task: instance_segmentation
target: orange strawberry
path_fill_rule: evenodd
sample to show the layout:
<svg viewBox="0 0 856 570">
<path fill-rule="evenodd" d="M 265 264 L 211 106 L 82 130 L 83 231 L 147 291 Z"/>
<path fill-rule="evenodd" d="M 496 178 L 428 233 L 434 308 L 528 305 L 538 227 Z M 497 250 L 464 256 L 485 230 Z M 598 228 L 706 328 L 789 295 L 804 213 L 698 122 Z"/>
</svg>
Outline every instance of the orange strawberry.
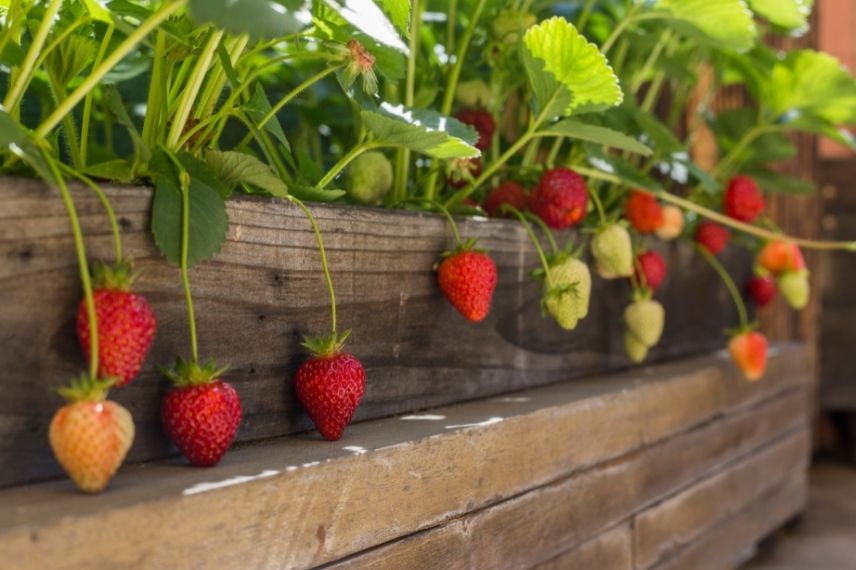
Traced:
<svg viewBox="0 0 856 570">
<path fill-rule="evenodd" d="M 758 331 L 747 330 L 732 337 L 728 344 L 728 348 L 732 359 L 749 381 L 757 381 L 764 375 L 766 368 L 768 343 L 766 337 Z"/>
<path fill-rule="evenodd" d="M 52 419 L 49 430 L 49 442 L 56 458 L 65 471 L 82 491 L 96 494 L 106 487 L 122 463 L 133 441 L 135 430 L 133 420 L 129 412 L 119 404 L 105 399 L 107 390 L 114 380 L 100 381 L 82 377 L 69 387 L 60 389 L 60 394 L 70 402 L 58 410 Z"/>
<path fill-rule="evenodd" d="M 757 264 L 775 275 L 779 275 L 785 272 L 792 271 L 798 271 L 805 268 L 805 263 L 799 247 L 795 244 L 781 240 L 774 240 L 764 245 L 757 257 Z"/>
</svg>

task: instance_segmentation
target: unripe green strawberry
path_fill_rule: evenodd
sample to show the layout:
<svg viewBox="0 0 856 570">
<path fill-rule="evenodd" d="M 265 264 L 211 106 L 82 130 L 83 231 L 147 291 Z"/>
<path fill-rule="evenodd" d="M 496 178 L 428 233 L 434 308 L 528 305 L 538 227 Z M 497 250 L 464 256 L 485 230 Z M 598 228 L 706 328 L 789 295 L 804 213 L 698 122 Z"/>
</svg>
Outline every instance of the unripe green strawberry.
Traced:
<svg viewBox="0 0 856 570">
<path fill-rule="evenodd" d="M 382 152 L 371 151 L 362 154 L 353 161 L 348 168 L 346 178 L 346 187 L 351 197 L 364 204 L 378 204 L 393 186 L 393 171 L 392 164 Z"/>
<path fill-rule="evenodd" d="M 807 270 L 803 269 L 796 271 L 787 271 L 779 276 L 777 282 L 778 287 L 783 297 L 791 307 L 798 310 L 802 309 L 808 304 L 810 293 L 809 275 Z"/>
<path fill-rule="evenodd" d="M 550 268 L 549 274 L 545 278 L 542 302 L 544 308 L 564 330 L 573 330 L 581 319 L 585 318 L 588 313 L 591 290 L 591 276 L 588 266 L 578 259 L 569 256 L 557 260 Z"/>
<path fill-rule="evenodd" d="M 591 241 L 591 250 L 599 266 L 603 271 L 600 275 L 609 274 L 609 278 L 628 277 L 633 273 L 633 254 L 630 234 L 625 227 L 616 223 L 604 225 L 597 233 Z"/>
<path fill-rule="evenodd" d="M 664 307 L 658 302 L 651 299 L 641 299 L 634 302 L 625 309 L 624 316 L 628 331 L 640 342 L 649 348 L 657 344 L 663 332 L 665 316 Z"/>
<path fill-rule="evenodd" d="M 475 80 L 465 81 L 459 83 L 455 94 L 457 102 L 463 107 L 489 108 L 492 94 L 489 86 L 482 79 L 473 79 Z"/>
<path fill-rule="evenodd" d="M 624 345 L 626 353 L 632 362 L 637 364 L 642 362 L 646 358 L 649 348 L 641 342 L 629 331 L 624 331 Z"/>
<path fill-rule="evenodd" d="M 493 21 L 491 24 L 491 30 L 493 37 L 496 41 L 511 45 L 516 44 L 522 36 L 525 31 L 536 23 L 536 19 L 535 15 L 530 13 L 512 10 L 502 10 Z"/>
</svg>

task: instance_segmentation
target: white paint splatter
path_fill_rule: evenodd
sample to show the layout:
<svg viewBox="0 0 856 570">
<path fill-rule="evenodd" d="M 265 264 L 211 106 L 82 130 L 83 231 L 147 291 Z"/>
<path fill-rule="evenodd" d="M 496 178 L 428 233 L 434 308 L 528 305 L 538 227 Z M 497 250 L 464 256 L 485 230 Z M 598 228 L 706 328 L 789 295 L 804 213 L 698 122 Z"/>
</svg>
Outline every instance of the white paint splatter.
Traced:
<svg viewBox="0 0 856 570">
<path fill-rule="evenodd" d="M 255 480 L 269 477 L 279 474 L 278 470 L 266 470 L 256 475 L 238 476 L 218 482 L 205 482 L 199 483 L 183 491 L 182 495 L 186 496 L 245 483 Z"/>
<path fill-rule="evenodd" d="M 286 472 L 292 472 L 297 470 L 298 468 L 298 466 L 291 465 L 286 467 Z"/>
<path fill-rule="evenodd" d="M 321 463 L 318 461 L 313 461 L 315 462 L 310 462 L 302 464 L 303 469 L 304 468 L 313 467 L 318 465 Z"/>
<path fill-rule="evenodd" d="M 498 398 L 493 401 L 499 402 L 506 403 L 523 403 L 531 401 L 531 398 L 527 397 L 505 397 L 501 398 Z"/>
<path fill-rule="evenodd" d="M 444 427 L 447 429 L 454 429 L 474 427 L 483 427 L 495 424 L 502 422 L 505 419 L 501 417 L 493 417 L 481 422 L 464 424 L 454 425 L 450 425 Z"/>
<path fill-rule="evenodd" d="M 356 455 L 367 453 L 368 450 L 361 446 L 347 446 L 342 448 L 345 449 L 343 450 L 349 451 L 355 454 Z"/>
<path fill-rule="evenodd" d="M 437 421 L 446 419 L 446 416 L 442 415 L 432 414 L 425 414 L 421 415 L 410 415 L 401 417 L 402 420 L 418 420 Z"/>
</svg>

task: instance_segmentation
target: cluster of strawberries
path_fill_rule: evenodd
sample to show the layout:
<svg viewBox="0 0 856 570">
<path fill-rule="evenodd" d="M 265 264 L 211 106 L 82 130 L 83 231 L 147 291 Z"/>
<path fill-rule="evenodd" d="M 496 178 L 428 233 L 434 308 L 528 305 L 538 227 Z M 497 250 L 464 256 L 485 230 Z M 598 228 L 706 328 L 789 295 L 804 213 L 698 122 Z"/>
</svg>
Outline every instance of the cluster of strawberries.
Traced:
<svg viewBox="0 0 856 570">
<path fill-rule="evenodd" d="M 128 263 L 121 262 L 112 267 L 96 265 L 94 271 L 94 303 L 98 334 L 99 380 L 86 376 L 59 391 L 69 402 L 54 414 L 49 431 L 49 440 L 57 460 L 82 491 L 93 493 L 103 490 L 121 465 L 134 439 L 134 424 L 131 414 L 118 403 L 105 399 L 109 387 L 124 387 L 137 377 L 154 339 L 157 326 L 155 312 L 144 297 L 131 291 L 133 276 Z M 213 466 L 219 462 L 234 440 L 242 418 L 241 400 L 233 386 L 220 378 L 226 369 L 219 369 L 212 363 L 201 365 L 179 359 L 175 369 L 164 372 L 175 385 L 164 397 L 161 414 L 164 431 L 183 455 L 195 466 Z M 298 397 L 322 435 L 329 440 L 339 439 L 355 412 L 365 388 L 365 371 L 358 359 L 341 351 L 343 339 L 322 339 L 318 346 L 310 347 L 313 355 L 298 368 L 295 385 Z M 88 358 L 93 344 L 85 298 L 77 311 L 76 332 L 83 351 Z"/>
<path fill-rule="evenodd" d="M 634 189 L 625 199 L 623 211 L 625 220 L 608 220 L 602 215 L 590 244 L 598 274 L 605 279 L 627 278 L 632 286 L 632 301 L 624 311 L 625 328 L 624 341 L 626 352 L 632 361 L 640 363 L 662 335 L 665 318 L 664 307 L 652 297 L 667 275 L 666 262 L 658 252 L 636 245 L 628 227 L 640 236 L 654 235 L 664 241 L 673 240 L 684 234 L 685 218 L 681 209 L 672 205 L 661 205 L 654 193 Z M 530 193 L 518 182 L 507 180 L 490 191 L 481 205 L 488 215 L 495 217 L 509 216 L 509 212 L 527 210 L 539 218 L 550 229 L 565 229 L 579 224 L 589 212 L 589 193 L 584 178 L 566 167 L 546 170 Z M 747 292 L 758 308 L 767 305 L 779 290 L 791 306 L 798 309 L 806 305 L 809 294 L 808 274 L 799 248 L 786 240 L 774 240 L 761 244 L 756 260 L 755 275 L 747 284 Z M 558 251 L 546 257 L 547 267 L 537 274 L 543 279 L 542 305 L 562 329 L 571 330 L 587 315 L 592 284 L 590 271 L 577 252 Z M 456 308 L 471 321 L 478 322 L 487 316 L 496 282 L 496 265 L 485 252 L 462 251 L 447 257 L 439 267 L 440 288 Z M 728 345 L 733 359 L 749 381 L 763 377 L 767 359 L 767 340 L 754 324 L 746 322 L 731 334 Z M 764 198 L 754 181 L 746 176 L 734 176 L 723 195 L 722 211 L 726 216 L 744 223 L 755 222 L 765 209 Z M 700 220 L 689 233 L 700 249 L 715 257 L 730 243 L 731 233 L 726 226 L 711 220 Z M 489 115 L 482 113 L 475 119 L 469 111 L 459 116 L 482 132 Z"/>
</svg>

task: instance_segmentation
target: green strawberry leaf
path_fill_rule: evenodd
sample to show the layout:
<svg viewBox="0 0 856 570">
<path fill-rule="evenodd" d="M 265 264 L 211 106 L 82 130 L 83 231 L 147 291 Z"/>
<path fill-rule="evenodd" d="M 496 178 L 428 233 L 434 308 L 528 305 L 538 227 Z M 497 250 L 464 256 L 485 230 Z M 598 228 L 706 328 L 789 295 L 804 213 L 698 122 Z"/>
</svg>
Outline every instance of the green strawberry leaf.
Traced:
<svg viewBox="0 0 856 570">
<path fill-rule="evenodd" d="M 662 186 L 646 174 L 639 171 L 632 163 L 617 156 L 609 155 L 601 152 L 599 148 L 589 145 L 587 162 L 593 167 L 606 175 L 603 179 L 620 182 L 628 187 L 645 189 L 657 192 L 662 190 Z"/>
<path fill-rule="evenodd" d="M 51 184 L 55 183 L 55 178 L 46 159 L 42 153 L 42 149 L 35 142 L 28 131 L 10 116 L 4 108 L 0 105 L 0 153 L 9 153 L 19 158 L 28 164 L 42 179 Z"/>
<path fill-rule="evenodd" d="M 222 182 L 231 188 L 235 188 L 238 184 L 251 184 L 275 196 L 284 197 L 289 194 L 288 186 L 275 174 L 271 168 L 256 157 L 238 152 L 229 151 L 208 150 L 204 156 L 209 169 L 217 175 Z"/>
<path fill-rule="evenodd" d="M 72 35 L 61 42 L 54 49 L 50 51 L 45 59 L 45 66 L 50 76 L 58 85 L 66 86 L 95 60 L 98 50 L 98 43 L 84 36 Z"/>
<path fill-rule="evenodd" d="M 808 25 L 808 17 L 810 14 L 813 0 L 748 0 L 750 7 L 757 15 L 761 16 L 773 24 L 789 30 L 806 28 Z"/>
<path fill-rule="evenodd" d="M 408 48 L 401 38 L 392 22 L 373 0 L 322 0 L 321 4 L 332 10 L 342 19 L 358 30 L 381 44 L 388 46 L 402 53 L 408 53 Z M 398 6 L 398 10 L 393 17 L 400 20 L 402 7 Z M 388 5 L 400 4 L 402 0 L 392 1 L 382 3 Z M 405 8 L 409 14 L 409 5 Z"/>
<path fill-rule="evenodd" d="M 720 47 L 734 49 L 742 51 L 750 49 L 755 43 L 757 32 L 752 13 L 743 0 L 657 0 L 653 10 L 644 15 L 652 19 L 665 19 L 671 22 L 678 31 L 694 38 L 699 41 Z"/>
<path fill-rule="evenodd" d="M 259 83 L 256 83 L 252 97 L 243 107 L 248 116 L 256 123 L 260 122 L 271 110 L 272 108 L 263 88 Z M 291 148 L 277 116 L 273 116 L 264 124 L 263 129 L 272 135 L 291 153 Z"/>
<path fill-rule="evenodd" d="M 216 179 L 216 174 L 210 172 L 205 164 L 183 152 L 178 158 L 190 176 L 189 195 L 190 228 L 188 243 L 188 264 L 192 265 L 212 257 L 219 251 L 227 236 L 229 224 L 224 201 L 217 189 L 208 184 L 212 179 Z M 161 150 L 154 154 L 150 165 L 155 182 L 151 227 L 155 242 L 162 253 L 172 263 L 179 264 L 181 256 L 182 220 L 182 191 L 178 173 L 174 165 Z"/>
<path fill-rule="evenodd" d="M 105 8 L 96 0 L 83 0 L 84 5 L 91 18 L 95 20 L 110 24 L 114 23 L 113 22 L 110 11 Z"/>
<path fill-rule="evenodd" d="M 606 127 L 583 123 L 574 119 L 568 118 L 555 123 L 539 132 L 546 136 L 564 136 L 628 151 L 647 156 L 652 154 L 652 150 L 635 139 L 622 133 Z"/>
<path fill-rule="evenodd" d="M 283 36 L 299 31 L 304 25 L 294 16 L 294 7 L 287 8 L 280 3 L 268 0 L 189 0 L 189 9 L 195 21 L 201 24 L 211 22 L 231 33 L 236 34 L 248 33 L 255 38 L 274 38 Z"/>
<path fill-rule="evenodd" d="M 554 17 L 528 29 L 524 35 L 521 55 L 537 104 L 537 114 L 546 119 L 606 109 L 621 103 L 623 96 L 618 79 L 604 55 L 566 20 L 559 17 Z"/>
<path fill-rule="evenodd" d="M 361 113 L 363 125 L 373 136 L 373 141 L 382 145 L 402 147 L 440 159 L 477 157 L 481 154 L 474 146 L 478 135 L 474 129 L 455 119 L 443 116 L 433 111 L 412 109 L 399 105 L 394 106 L 384 102 L 376 111 L 364 109 Z"/>
<path fill-rule="evenodd" d="M 830 55 L 812 50 L 797 50 L 788 54 L 784 59 L 776 64 L 768 81 L 762 88 L 762 106 L 769 110 L 776 118 L 784 116 L 784 120 L 791 120 L 802 115 L 808 115 L 834 125 L 849 124 L 856 124 L 856 78 L 850 75 L 837 59 Z"/>
<path fill-rule="evenodd" d="M 377 0 L 383 10 L 388 16 L 397 29 L 405 36 L 409 36 L 409 27 L 411 8 L 409 0 Z"/>
</svg>

